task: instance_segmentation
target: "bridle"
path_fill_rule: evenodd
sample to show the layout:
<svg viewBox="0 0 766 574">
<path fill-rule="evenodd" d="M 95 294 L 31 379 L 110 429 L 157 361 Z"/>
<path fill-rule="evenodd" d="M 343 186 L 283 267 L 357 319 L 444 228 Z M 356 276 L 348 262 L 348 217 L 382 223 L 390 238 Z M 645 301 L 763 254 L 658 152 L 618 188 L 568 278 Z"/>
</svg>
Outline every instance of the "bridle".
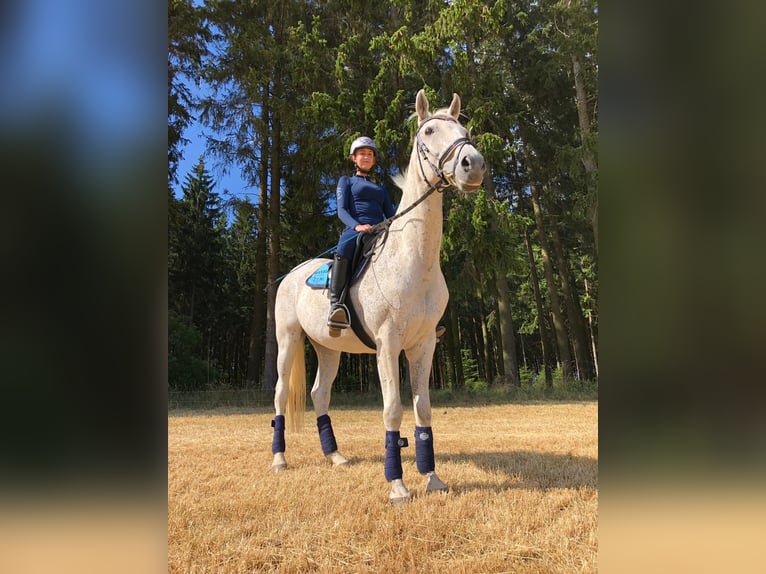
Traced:
<svg viewBox="0 0 766 574">
<path fill-rule="evenodd" d="M 420 136 L 420 132 L 427 122 L 434 120 L 451 121 L 451 122 L 458 123 L 455 119 L 450 116 L 431 116 L 422 122 L 419 126 L 415 138 L 418 151 L 418 162 L 424 182 L 429 186 L 429 193 L 434 189 L 441 192 L 449 187 L 454 185 L 454 178 L 458 160 L 460 156 L 460 152 L 465 145 L 471 144 L 471 140 L 467 137 L 458 138 L 445 150 L 439 158 L 436 166 L 429 157 L 434 156 L 422 140 Z M 423 165 L 424 160 L 439 179 L 435 184 L 431 184 L 426 175 Z M 453 153 L 455 157 L 451 172 L 444 173 L 444 165 Z"/>
<path fill-rule="evenodd" d="M 392 217 L 372 226 L 370 232 L 376 232 L 382 229 L 387 229 L 393 221 L 403 216 L 416 207 L 436 191 L 442 192 L 446 189 L 454 185 L 455 172 L 462 148 L 466 145 L 472 143 L 469 137 L 458 138 L 448 146 L 438 159 L 436 165 L 431 161 L 431 157 L 435 157 L 422 140 L 420 136 L 420 132 L 424 125 L 430 121 L 434 120 L 449 121 L 458 123 L 456 119 L 445 115 L 436 115 L 426 119 L 419 124 L 415 137 L 418 155 L 418 164 L 424 181 L 429 188 L 427 192 L 406 208 Z M 428 181 L 423 164 L 424 160 L 438 178 L 434 184 Z M 453 153 L 455 157 L 451 172 L 444 172 L 444 165 Z"/>
<path fill-rule="evenodd" d="M 418 162 L 424 182 L 429 186 L 429 190 L 404 210 L 377 224 L 371 226 L 370 233 L 377 233 L 384 229 L 382 241 L 377 238 L 371 242 L 365 252 L 365 256 L 373 251 L 378 245 L 382 246 L 386 241 L 390 224 L 416 207 L 435 191 L 441 192 L 454 185 L 454 176 L 461 150 L 466 145 L 472 143 L 469 137 L 458 138 L 441 154 L 436 165 L 432 163 L 429 156 L 434 156 L 420 138 L 420 131 L 426 123 L 432 120 L 459 122 L 450 116 L 442 115 L 436 115 L 428 118 L 419 124 L 415 139 L 415 144 L 418 150 Z M 280 281 L 290 273 L 299 267 L 335 250 L 336 246 L 304 262 L 276 279 L 273 283 L 269 282 L 264 289 L 265 293 L 272 286 Z M 422 161 L 426 161 L 438 179 L 436 183 L 432 184 L 428 181 Z M 444 173 L 444 165 L 454 151 L 455 159 L 453 166 L 452 173 Z"/>
</svg>

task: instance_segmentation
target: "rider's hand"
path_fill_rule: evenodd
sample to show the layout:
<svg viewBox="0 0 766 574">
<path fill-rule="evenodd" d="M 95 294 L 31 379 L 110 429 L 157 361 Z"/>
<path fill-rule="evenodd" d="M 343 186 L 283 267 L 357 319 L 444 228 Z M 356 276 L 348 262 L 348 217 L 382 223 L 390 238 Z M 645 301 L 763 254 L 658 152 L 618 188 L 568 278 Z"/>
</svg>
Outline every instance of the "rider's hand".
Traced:
<svg viewBox="0 0 766 574">
<path fill-rule="evenodd" d="M 372 225 L 368 224 L 361 224 L 356 226 L 355 226 L 354 230 L 360 233 L 368 233 L 369 231 L 372 227 Z"/>
</svg>

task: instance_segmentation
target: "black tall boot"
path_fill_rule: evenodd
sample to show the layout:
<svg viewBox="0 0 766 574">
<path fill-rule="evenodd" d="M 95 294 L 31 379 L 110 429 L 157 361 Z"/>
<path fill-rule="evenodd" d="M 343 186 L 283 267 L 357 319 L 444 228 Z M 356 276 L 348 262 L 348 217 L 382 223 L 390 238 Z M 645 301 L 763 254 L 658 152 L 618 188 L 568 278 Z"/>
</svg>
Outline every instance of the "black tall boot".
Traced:
<svg viewBox="0 0 766 574">
<path fill-rule="evenodd" d="M 346 294 L 346 286 L 350 265 L 350 260 L 336 254 L 331 273 L 330 292 L 330 298 L 331 306 L 327 321 L 327 325 L 336 329 L 346 329 L 349 325 L 349 313 L 347 308 L 343 302 Z"/>
</svg>

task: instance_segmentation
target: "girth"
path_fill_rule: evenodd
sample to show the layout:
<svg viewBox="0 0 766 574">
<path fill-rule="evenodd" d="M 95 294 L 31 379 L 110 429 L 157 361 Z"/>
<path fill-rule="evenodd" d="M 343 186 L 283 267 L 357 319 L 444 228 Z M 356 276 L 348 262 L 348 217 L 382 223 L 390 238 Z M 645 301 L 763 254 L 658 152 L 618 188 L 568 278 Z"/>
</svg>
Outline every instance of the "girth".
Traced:
<svg viewBox="0 0 766 574">
<path fill-rule="evenodd" d="M 350 289 L 350 286 L 360 278 L 366 269 L 375 246 L 378 235 L 383 232 L 379 232 L 373 234 L 361 233 L 357 238 L 354 256 L 352 263 L 352 274 L 347 288 Z M 349 293 L 346 298 L 345 303 L 349 311 L 349 317 L 351 328 L 360 340 L 370 349 L 376 349 L 376 345 L 373 338 L 369 335 L 358 314 L 356 308 L 354 301 Z"/>
</svg>

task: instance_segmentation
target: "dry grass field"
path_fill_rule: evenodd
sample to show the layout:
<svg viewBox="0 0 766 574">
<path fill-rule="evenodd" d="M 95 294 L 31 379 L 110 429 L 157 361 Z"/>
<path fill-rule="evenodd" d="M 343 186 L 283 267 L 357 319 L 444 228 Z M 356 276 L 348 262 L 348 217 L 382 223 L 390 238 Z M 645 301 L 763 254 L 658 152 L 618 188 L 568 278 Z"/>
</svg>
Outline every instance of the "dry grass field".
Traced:
<svg viewBox="0 0 766 574">
<path fill-rule="evenodd" d="M 195 413 L 173 412 L 168 417 L 168 572 L 175 573 L 281 572 L 480 573 L 596 572 L 598 484 L 597 479 L 597 402 L 528 403 L 474 407 L 434 406 L 433 423 L 437 473 L 450 487 L 450 493 L 426 495 L 414 459 L 414 441 L 402 451 L 405 482 L 413 496 L 411 503 L 395 508 L 388 503 L 389 486 L 383 475 L 384 435 L 381 409 L 349 408 L 330 411 L 340 451 L 352 462 L 347 469 L 332 469 L 322 455 L 310 404 L 303 433 L 286 435 L 288 470 L 275 476 L 271 471 L 272 412 L 223 410 Z M 401 434 L 410 438 L 415 429 L 413 411 L 406 408 Z"/>
</svg>

